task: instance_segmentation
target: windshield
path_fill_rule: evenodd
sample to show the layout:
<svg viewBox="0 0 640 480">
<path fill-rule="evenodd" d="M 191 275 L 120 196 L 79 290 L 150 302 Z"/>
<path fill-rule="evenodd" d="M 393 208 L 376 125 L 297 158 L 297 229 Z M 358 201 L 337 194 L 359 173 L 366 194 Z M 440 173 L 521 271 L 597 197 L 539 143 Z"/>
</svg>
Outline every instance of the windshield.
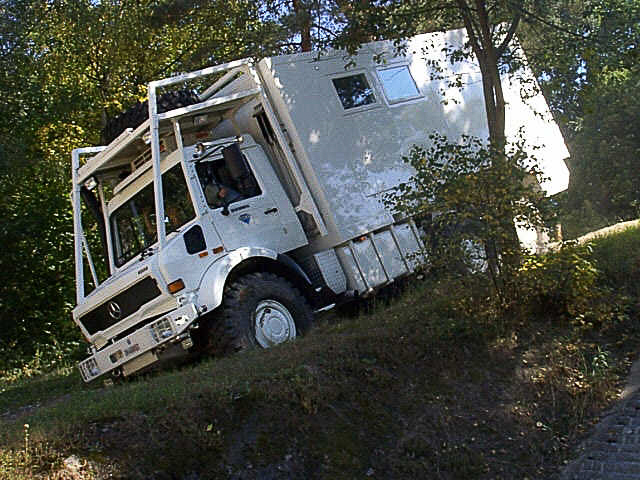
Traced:
<svg viewBox="0 0 640 480">
<path fill-rule="evenodd" d="M 111 216 L 115 261 L 116 266 L 121 266 L 131 259 L 156 242 L 157 238 L 153 183 L 150 183 L 119 207 Z M 195 213 L 181 168 L 178 164 L 162 175 L 163 189 L 165 201 L 166 227 L 167 234 L 176 230 L 195 217 Z"/>
</svg>

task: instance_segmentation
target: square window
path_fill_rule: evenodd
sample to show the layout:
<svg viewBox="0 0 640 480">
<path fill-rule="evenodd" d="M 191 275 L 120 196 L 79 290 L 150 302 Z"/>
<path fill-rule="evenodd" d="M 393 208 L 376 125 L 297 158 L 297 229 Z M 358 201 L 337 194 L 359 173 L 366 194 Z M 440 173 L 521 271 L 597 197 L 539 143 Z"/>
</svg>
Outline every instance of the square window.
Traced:
<svg viewBox="0 0 640 480">
<path fill-rule="evenodd" d="M 407 66 L 400 66 L 377 71 L 386 96 L 389 102 L 395 102 L 420 96 L 420 93 L 412 76 Z"/>
<path fill-rule="evenodd" d="M 355 75 L 333 79 L 333 83 L 342 104 L 345 109 L 349 109 L 375 103 L 376 101 L 374 93 L 367 80 L 365 75 L 362 73 Z"/>
</svg>

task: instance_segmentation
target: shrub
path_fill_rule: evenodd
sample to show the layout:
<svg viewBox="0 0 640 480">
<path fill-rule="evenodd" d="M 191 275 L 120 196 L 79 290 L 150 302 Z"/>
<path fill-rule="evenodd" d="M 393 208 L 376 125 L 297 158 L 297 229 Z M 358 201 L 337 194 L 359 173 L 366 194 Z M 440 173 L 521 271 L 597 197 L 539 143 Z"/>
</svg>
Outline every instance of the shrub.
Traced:
<svg viewBox="0 0 640 480">
<path fill-rule="evenodd" d="M 528 153 L 523 140 L 508 144 L 503 151 L 496 150 L 486 140 L 464 135 L 459 141 L 453 142 L 438 133 L 429 135 L 430 147 L 414 146 L 405 160 L 415 171 L 409 182 L 401 184 L 386 197 L 385 202 L 402 213 L 424 219 L 423 224 L 428 237 L 426 242 L 431 265 L 436 270 L 465 270 L 471 267 L 486 267 L 500 303 L 506 305 L 521 253 L 513 222 L 526 228 L 544 229 L 554 207 L 539 186 L 543 179 L 535 158 Z"/>
<path fill-rule="evenodd" d="M 35 353 L 29 355 L 25 354 L 18 349 L 4 348 L 0 345 L 0 379 L 11 382 L 23 378 L 36 376 L 48 372 L 71 367 L 84 356 L 84 345 L 75 340 L 59 342 L 52 337 L 49 342 L 40 342 L 35 345 Z"/>
<path fill-rule="evenodd" d="M 598 294 L 597 282 L 598 272 L 592 257 L 591 247 L 587 245 L 580 245 L 574 242 L 567 242 L 562 245 L 559 251 L 548 253 L 544 255 L 528 256 L 523 262 L 518 274 L 517 283 L 517 289 L 522 302 L 532 306 L 536 313 L 573 319 L 578 318 L 589 312 L 595 298 Z"/>
<path fill-rule="evenodd" d="M 640 301 L 640 227 L 630 227 L 620 232 L 597 238 L 592 241 L 593 254 L 600 272 L 600 280 L 606 286 L 619 292 L 633 297 L 636 301 Z"/>
</svg>

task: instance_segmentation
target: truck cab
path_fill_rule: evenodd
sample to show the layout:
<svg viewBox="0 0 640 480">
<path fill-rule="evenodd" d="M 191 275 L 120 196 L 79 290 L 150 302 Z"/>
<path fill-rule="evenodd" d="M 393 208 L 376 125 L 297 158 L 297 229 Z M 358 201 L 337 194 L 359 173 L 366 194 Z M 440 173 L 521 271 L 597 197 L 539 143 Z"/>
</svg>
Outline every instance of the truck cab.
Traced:
<svg viewBox="0 0 640 480">
<path fill-rule="evenodd" d="M 79 366 L 85 380 L 113 370 L 126 375 L 157 361 L 160 351 L 178 343 L 184 350 L 192 350 L 194 340 L 190 332 L 196 320 L 221 304 L 215 283 L 224 283 L 230 271 L 246 257 L 262 259 L 256 263 L 282 262 L 282 255 L 309 243 L 300 221 L 263 149 L 248 135 L 202 141 L 180 148 L 168 137 L 161 143 L 159 167 L 163 215 L 155 207 L 154 170 L 152 160 L 141 161 L 140 157 L 149 157 L 149 147 L 127 164 L 114 155 L 107 163 L 94 171 L 80 188 L 80 197 L 90 198 L 101 214 L 95 219 L 102 225 L 110 274 L 107 280 L 81 299 L 73 317 L 92 346 L 93 356 Z M 265 347 L 295 337 L 295 322 L 288 324 L 284 313 L 280 316 L 271 315 L 270 325 L 264 327 L 259 339 Z M 286 285 L 303 272 L 280 266 L 275 271 L 294 270 L 283 275 L 282 282 Z M 159 227 L 163 227 L 164 239 L 160 242 Z M 281 334 L 287 327 L 294 330 L 287 334 Z"/>
<path fill-rule="evenodd" d="M 311 323 L 311 303 L 317 304 L 317 295 L 308 276 L 287 254 L 309 244 L 301 219 L 303 207 L 293 204 L 263 147 L 247 132 L 226 137 L 212 132 L 241 105 L 252 102 L 258 105 L 265 101 L 259 89 L 250 89 L 238 94 L 211 93 L 194 106 L 159 114 L 151 107 L 149 119 L 138 127 L 125 130 L 107 146 L 78 149 L 72 153 L 77 305 L 72 315 L 90 345 L 90 357 L 78 365 L 85 382 L 106 374 L 127 376 L 157 362 L 161 358 L 198 349 L 215 349 L 225 352 L 253 346 L 267 347 L 286 341 L 305 331 Z M 203 74 L 228 71 L 228 64 Z M 247 61 L 234 66 L 247 72 Z M 150 97 L 160 85 L 151 85 Z"/>
</svg>

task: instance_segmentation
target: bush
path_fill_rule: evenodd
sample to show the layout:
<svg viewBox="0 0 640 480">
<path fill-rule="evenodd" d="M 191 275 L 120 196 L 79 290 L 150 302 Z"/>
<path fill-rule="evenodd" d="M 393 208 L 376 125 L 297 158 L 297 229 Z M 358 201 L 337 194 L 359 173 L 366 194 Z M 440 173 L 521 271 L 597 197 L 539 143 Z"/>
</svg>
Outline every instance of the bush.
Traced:
<svg viewBox="0 0 640 480">
<path fill-rule="evenodd" d="M 415 171 L 409 182 L 401 184 L 385 198 L 386 203 L 404 214 L 426 219 L 423 223 L 428 237 L 426 243 L 431 267 L 437 271 L 464 271 L 471 267 L 486 267 L 500 305 L 506 305 L 512 293 L 512 280 L 522 253 L 517 239 L 514 222 L 523 227 L 544 230 L 554 210 L 553 204 L 540 188 L 543 178 L 535 158 L 529 154 L 523 139 L 506 145 L 503 151 L 492 147 L 488 141 L 466 135 L 454 142 L 435 132 L 429 136 L 430 147 L 414 146 L 405 160 Z"/>
<path fill-rule="evenodd" d="M 630 227 L 620 232 L 597 238 L 592 241 L 593 254 L 600 272 L 600 281 L 606 286 L 634 298 L 636 302 L 640 301 L 640 227 Z"/>
<path fill-rule="evenodd" d="M 518 295 L 511 300 L 526 306 L 535 313 L 547 316 L 564 318 L 582 324 L 595 325 L 613 324 L 640 310 L 640 228 L 630 228 L 621 232 L 611 233 L 605 236 L 598 237 L 590 243 L 581 245 L 575 242 L 565 242 L 559 250 L 540 256 L 530 256 L 525 259 L 518 273 L 516 282 Z"/>
<path fill-rule="evenodd" d="M 517 289 L 520 299 L 514 297 L 513 301 L 521 301 L 533 307 L 536 313 L 573 319 L 580 317 L 589 312 L 595 298 L 599 293 L 597 285 L 598 273 L 592 258 L 592 253 L 590 245 L 579 245 L 574 242 L 569 242 L 562 245 L 559 251 L 536 256 L 528 256 L 523 262 L 517 276 Z"/>
<path fill-rule="evenodd" d="M 75 340 L 58 341 L 53 337 L 47 342 L 40 342 L 30 347 L 36 348 L 34 354 L 27 354 L 15 348 L 0 346 L 0 379 L 11 382 L 23 378 L 31 377 L 73 366 L 85 356 L 85 345 Z"/>
</svg>

